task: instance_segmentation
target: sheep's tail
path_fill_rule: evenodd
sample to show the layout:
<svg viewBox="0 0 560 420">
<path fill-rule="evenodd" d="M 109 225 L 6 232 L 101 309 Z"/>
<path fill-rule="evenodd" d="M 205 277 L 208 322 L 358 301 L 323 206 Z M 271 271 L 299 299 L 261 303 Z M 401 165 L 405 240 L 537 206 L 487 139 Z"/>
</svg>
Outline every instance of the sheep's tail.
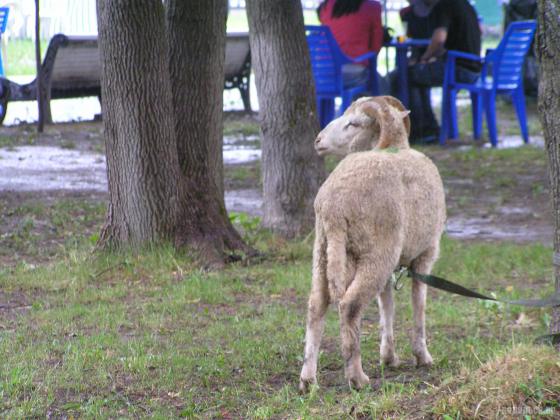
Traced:
<svg viewBox="0 0 560 420">
<path fill-rule="evenodd" d="M 339 302 L 342 298 L 346 290 L 346 278 L 347 256 L 346 249 L 347 235 L 345 231 L 341 230 L 331 230 L 327 236 L 327 274 L 329 294 L 332 302 Z"/>
</svg>

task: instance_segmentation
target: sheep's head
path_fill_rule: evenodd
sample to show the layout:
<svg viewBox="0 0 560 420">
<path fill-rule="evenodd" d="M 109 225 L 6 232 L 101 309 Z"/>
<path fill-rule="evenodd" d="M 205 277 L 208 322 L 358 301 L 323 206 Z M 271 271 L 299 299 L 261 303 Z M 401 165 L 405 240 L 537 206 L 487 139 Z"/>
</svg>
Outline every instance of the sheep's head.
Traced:
<svg viewBox="0 0 560 420">
<path fill-rule="evenodd" d="M 342 116 L 334 120 L 320 132 L 315 142 L 315 149 L 320 156 L 330 154 L 342 156 L 359 151 L 370 150 L 374 148 L 381 149 L 390 147 L 409 148 L 408 139 L 410 131 L 410 122 L 409 113 L 398 99 L 388 96 L 360 98 L 349 107 Z"/>
</svg>

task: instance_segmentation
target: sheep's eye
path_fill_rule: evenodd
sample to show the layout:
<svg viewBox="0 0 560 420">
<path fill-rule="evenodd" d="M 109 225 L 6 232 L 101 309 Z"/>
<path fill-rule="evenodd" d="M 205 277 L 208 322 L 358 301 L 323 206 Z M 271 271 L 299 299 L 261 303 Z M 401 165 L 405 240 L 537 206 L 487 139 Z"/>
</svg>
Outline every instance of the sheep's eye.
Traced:
<svg viewBox="0 0 560 420">
<path fill-rule="evenodd" d="M 354 121 L 349 121 L 349 123 L 348 121 L 344 127 L 344 129 L 345 129 L 349 127 L 358 127 L 360 126 L 359 123 L 358 123 Z"/>
</svg>

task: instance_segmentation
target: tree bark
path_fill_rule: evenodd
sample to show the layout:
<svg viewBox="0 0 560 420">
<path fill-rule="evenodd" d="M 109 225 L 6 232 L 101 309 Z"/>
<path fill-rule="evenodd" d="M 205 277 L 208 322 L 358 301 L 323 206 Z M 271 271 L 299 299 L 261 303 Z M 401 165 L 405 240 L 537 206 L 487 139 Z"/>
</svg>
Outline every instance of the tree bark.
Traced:
<svg viewBox="0 0 560 420">
<path fill-rule="evenodd" d="M 106 223 L 102 231 L 100 242 L 102 246 L 118 247 L 127 246 L 137 247 L 148 243 L 172 239 L 175 231 L 177 212 L 179 168 L 174 135 L 171 100 L 171 86 L 168 74 L 163 4 L 158 0 L 98 0 L 97 8 L 101 62 L 103 109 L 109 189 L 109 205 Z"/>
<path fill-rule="evenodd" d="M 110 201 L 106 222 L 101 235 L 100 246 L 135 246 L 169 240 L 179 247 L 187 247 L 199 257 L 202 264 L 213 267 L 222 266 L 235 251 L 252 252 L 244 243 L 229 221 L 223 199 L 222 124 L 222 98 L 227 0 L 170 0 L 166 1 L 167 15 L 161 0 L 98 0 L 98 22 L 102 69 L 102 91 Z"/>
<path fill-rule="evenodd" d="M 263 225 L 280 235 L 289 238 L 309 232 L 313 227 L 313 201 L 324 176 L 322 159 L 316 154 L 313 146 L 319 127 L 316 111 L 315 92 L 304 28 L 302 7 L 300 0 L 247 0 L 247 11 L 249 23 L 252 58 L 259 101 L 262 138 L 262 165 L 264 208 Z"/>
<path fill-rule="evenodd" d="M 168 39 L 173 105 L 176 117 L 174 121 L 180 165 L 183 173 L 193 177 L 201 177 L 208 172 L 213 176 L 212 182 L 217 189 L 219 195 L 223 197 L 223 160 L 222 153 L 223 131 L 223 99 L 227 0 L 167 0 L 166 18 Z"/>
<path fill-rule="evenodd" d="M 224 202 L 223 163 L 222 145 L 223 141 L 223 98 L 227 0 L 167 0 L 166 16 L 169 53 L 169 73 L 171 77 L 175 138 L 182 177 L 182 192 L 176 236 L 176 245 L 196 248 L 200 257 L 208 264 L 219 265 L 223 263 L 225 253 L 239 250 L 251 253 L 229 221 Z"/>
<path fill-rule="evenodd" d="M 538 0 L 538 29 L 536 45 L 540 65 L 539 98 L 538 109 L 544 132 L 545 141 L 549 164 L 549 175 L 551 190 L 551 196 L 555 221 L 554 248 L 555 254 L 560 254 L 560 19 L 560 0 Z M 554 308 L 551 326 L 551 333 L 560 333 L 560 308 Z M 560 294 L 560 264 L 555 257 L 555 291 Z"/>
<path fill-rule="evenodd" d="M 45 101 L 43 81 L 41 66 L 41 57 L 40 34 L 40 4 L 39 0 L 35 0 L 35 48 L 36 70 L 36 80 L 38 116 L 37 127 L 38 132 L 41 133 L 44 131 L 45 114 L 44 100 Z"/>
</svg>

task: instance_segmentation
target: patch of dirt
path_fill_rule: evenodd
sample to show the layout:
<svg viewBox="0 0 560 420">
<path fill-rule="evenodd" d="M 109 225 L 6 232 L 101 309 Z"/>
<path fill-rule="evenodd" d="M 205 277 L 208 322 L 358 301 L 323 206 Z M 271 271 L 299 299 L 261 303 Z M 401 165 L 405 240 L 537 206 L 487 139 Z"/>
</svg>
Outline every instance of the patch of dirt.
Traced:
<svg viewBox="0 0 560 420">
<path fill-rule="evenodd" d="M 22 293 L 17 291 L 11 292 L 5 292 L 0 290 L 0 330 L 11 330 L 15 328 L 14 323 L 17 317 L 23 315 L 31 308 L 31 304 L 27 296 Z"/>
<path fill-rule="evenodd" d="M 511 149 L 512 157 L 497 156 L 493 150 L 474 148 L 470 145 L 469 150 L 461 151 L 455 146 L 445 148 L 433 147 L 423 150 L 434 162 L 441 172 L 446 192 L 446 201 L 448 213 L 447 234 L 451 237 L 468 240 L 530 242 L 552 243 L 554 230 L 546 163 L 546 152 L 541 148 L 519 149 L 527 158 L 517 159 L 514 155 L 516 149 Z"/>
<path fill-rule="evenodd" d="M 0 225 L 0 266 L 9 267 L 24 262 L 28 264 L 38 264 L 49 262 L 65 244 L 91 237 L 99 233 L 103 220 L 108 194 L 96 191 L 84 191 L 53 190 L 32 192 L 0 191 L 0 216 L 2 221 Z"/>
</svg>

